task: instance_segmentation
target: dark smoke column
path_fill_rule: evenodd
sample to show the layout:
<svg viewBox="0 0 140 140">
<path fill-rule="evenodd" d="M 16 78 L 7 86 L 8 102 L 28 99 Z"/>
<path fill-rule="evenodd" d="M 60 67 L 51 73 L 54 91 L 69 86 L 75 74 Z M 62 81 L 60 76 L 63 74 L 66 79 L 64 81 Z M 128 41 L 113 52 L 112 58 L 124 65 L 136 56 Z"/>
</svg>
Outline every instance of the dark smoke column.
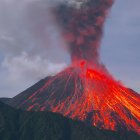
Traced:
<svg viewBox="0 0 140 140">
<path fill-rule="evenodd" d="M 87 0 L 83 1 L 77 7 L 76 3 L 76 1 L 74 5 L 70 5 L 66 3 L 59 5 L 55 11 L 55 13 L 63 31 L 64 35 L 65 38 L 68 43 L 71 56 L 72 62 L 83 60 L 84 60 L 93 65 L 99 64 L 99 56 L 98 52 L 102 35 L 103 33 L 103 27 L 108 11 L 112 5 L 113 4 L 113 0 Z"/>
</svg>

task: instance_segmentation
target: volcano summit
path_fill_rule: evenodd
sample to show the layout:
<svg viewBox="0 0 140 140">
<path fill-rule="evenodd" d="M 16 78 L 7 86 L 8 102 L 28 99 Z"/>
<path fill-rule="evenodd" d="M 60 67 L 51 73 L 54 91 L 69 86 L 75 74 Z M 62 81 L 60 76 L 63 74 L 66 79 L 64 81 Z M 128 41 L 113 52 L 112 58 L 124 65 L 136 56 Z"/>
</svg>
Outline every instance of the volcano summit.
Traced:
<svg viewBox="0 0 140 140">
<path fill-rule="evenodd" d="M 110 8 L 113 4 L 113 0 L 86 0 L 78 7 L 64 3 L 57 5 L 52 11 L 60 27 L 61 27 L 63 36 L 68 45 L 68 49 L 71 55 L 71 60 L 72 62 L 70 66 L 61 72 L 54 76 L 50 76 L 39 82 L 32 87 L 10 100 L 8 104 L 16 108 L 31 111 L 50 111 L 60 113 L 64 115 L 73 119 L 80 120 L 86 123 L 86 124 L 96 126 L 102 129 L 113 130 L 123 130 L 134 131 L 140 134 L 140 95 L 125 87 L 120 83 L 115 80 L 109 73 L 106 69 L 104 65 L 100 63 L 99 56 L 99 51 L 100 43 L 103 32 L 103 27 L 105 20 Z"/>
</svg>

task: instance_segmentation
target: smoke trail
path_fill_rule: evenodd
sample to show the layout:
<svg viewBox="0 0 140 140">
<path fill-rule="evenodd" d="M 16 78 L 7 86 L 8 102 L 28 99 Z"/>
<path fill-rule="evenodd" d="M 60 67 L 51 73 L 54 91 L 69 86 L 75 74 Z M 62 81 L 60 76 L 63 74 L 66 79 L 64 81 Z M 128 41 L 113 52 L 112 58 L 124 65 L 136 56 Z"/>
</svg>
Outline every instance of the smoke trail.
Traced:
<svg viewBox="0 0 140 140">
<path fill-rule="evenodd" d="M 93 65 L 95 65 L 99 64 L 99 53 L 98 53 L 102 35 L 103 33 L 103 26 L 109 9 L 112 5 L 113 4 L 113 0 L 80 0 L 78 1 L 73 1 L 75 2 L 70 1 L 71 3 L 72 4 L 68 4 L 68 2 L 64 2 L 58 5 L 54 12 L 56 15 L 60 25 L 63 31 L 63 34 L 65 39 L 68 43 L 68 48 L 70 52 L 72 61 L 73 62 L 81 60 L 85 60 Z"/>
</svg>

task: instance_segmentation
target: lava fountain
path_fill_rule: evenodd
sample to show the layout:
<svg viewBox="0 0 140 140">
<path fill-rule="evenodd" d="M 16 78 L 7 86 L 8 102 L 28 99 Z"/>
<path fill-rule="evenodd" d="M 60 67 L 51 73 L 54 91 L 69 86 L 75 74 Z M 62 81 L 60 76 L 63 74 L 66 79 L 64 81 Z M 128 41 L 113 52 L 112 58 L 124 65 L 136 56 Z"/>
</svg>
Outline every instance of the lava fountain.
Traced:
<svg viewBox="0 0 140 140">
<path fill-rule="evenodd" d="M 140 134 L 140 95 L 136 93 L 125 87 L 114 79 L 100 62 L 99 57 L 99 50 L 101 39 L 103 32 L 103 28 L 105 20 L 110 8 L 113 4 L 113 0 L 87 0 L 81 2 L 78 6 L 74 5 L 68 5 L 64 3 L 60 4 L 52 10 L 60 27 L 62 28 L 63 36 L 68 45 L 68 50 L 70 51 L 71 57 L 72 62 L 70 66 L 61 72 L 54 76 L 48 78 L 44 85 L 29 96 L 26 96 L 25 100 L 20 102 L 17 107 L 29 111 L 33 110 L 38 111 L 44 111 L 46 110 L 63 114 L 65 116 L 69 117 L 73 119 L 80 120 L 86 123 L 86 124 L 96 126 L 102 129 L 115 130 L 121 129 L 125 130 L 134 131 Z"/>
</svg>

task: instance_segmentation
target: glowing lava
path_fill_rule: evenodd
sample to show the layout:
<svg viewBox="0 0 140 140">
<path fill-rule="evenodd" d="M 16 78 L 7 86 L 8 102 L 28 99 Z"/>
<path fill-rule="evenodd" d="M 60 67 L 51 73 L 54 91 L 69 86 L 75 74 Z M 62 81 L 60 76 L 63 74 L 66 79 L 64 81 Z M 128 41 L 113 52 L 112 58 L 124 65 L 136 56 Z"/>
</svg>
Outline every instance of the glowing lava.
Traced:
<svg viewBox="0 0 140 140">
<path fill-rule="evenodd" d="M 65 5 L 61 5 L 56 8 L 53 12 L 57 15 L 57 19 L 62 27 L 65 40 L 68 42 L 68 48 L 70 52 L 72 60 L 72 64 L 68 68 L 56 75 L 52 77 L 48 78 L 44 85 L 40 89 L 40 87 L 33 93 L 29 95 L 22 95 L 17 96 L 18 100 L 22 101 L 16 105 L 19 108 L 30 111 L 31 110 L 39 111 L 43 111 L 47 110 L 60 113 L 73 119 L 77 119 L 91 125 L 96 126 L 100 128 L 112 130 L 130 130 L 135 131 L 140 134 L 140 95 L 131 91 L 123 86 L 118 82 L 114 80 L 99 61 L 99 57 L 98 53 L 100 41 L 102 36 L 103 28 L 103 24 L 105 20 L 107 13 L 113 2 L 112 0 L 87 0 L 88 2 L 84 3 L 79 9 Z M 12 101 L 16 100 L 16 98 Z"/>
<path fill-rule="evenodd" d="M 117 82 L 114 79 L 103 72 L 102 72 L 86 66 L 88 65 L 86 61 L 77 63 L 77 65 L 73 65 L 55 76 L 50 78 L 45 84 L 45 85 L 30 96 L 20 104 L 19 108 L 21 108 L 29 111 L 33 110 L 38 111 L 43 111 L 47 110 L 60 113 L 73 119 L 77 119 L 83 121 L 88 124 L 96 126 L 100 128 L 112 130 L 118 130 L 118 129 L 135 131 L 140 133 L 140 95 L 134 93 Z"/>
</svg>

